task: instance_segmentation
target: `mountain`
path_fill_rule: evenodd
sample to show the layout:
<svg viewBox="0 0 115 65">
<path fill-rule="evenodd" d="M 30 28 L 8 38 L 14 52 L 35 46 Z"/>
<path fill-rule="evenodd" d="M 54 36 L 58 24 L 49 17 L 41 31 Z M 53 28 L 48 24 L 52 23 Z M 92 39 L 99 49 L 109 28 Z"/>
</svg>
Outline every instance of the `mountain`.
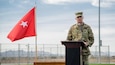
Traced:
<svg viewBox="0 0 115 65">
<path fill-rule="evenodd" d="M 23 57 L 35 57 L 35 54 L 37 54 L 33 51 L 29 52 L 22 50 L 18 51 L 14 51 L 10 50 L 9 51 L 1 52 L 1 57 L 20 57 L 18 56 Z M 38 54 L 38 56 L 42 57 L 55 56 L 57 54 L 53 54 L 49 52 L 39 51 Z"/>
</svg>

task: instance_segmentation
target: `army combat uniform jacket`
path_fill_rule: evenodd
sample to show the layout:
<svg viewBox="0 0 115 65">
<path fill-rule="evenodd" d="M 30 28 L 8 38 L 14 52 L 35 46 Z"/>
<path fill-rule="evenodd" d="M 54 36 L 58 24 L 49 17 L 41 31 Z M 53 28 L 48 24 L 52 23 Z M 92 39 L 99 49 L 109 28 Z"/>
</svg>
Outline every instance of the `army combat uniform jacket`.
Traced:
<svg viewBox="0 0 115 65">
<path fill-rule="evenodd" d="M 90 55 L 89 45 L 91 47 L 94 42 L 94 38 L 92 30 L 90 26 L 84 23 L 82 25 L 74 24 L 70 29 L 68 33 L 67 40 L 76 41 L 80 41 L 87 42 L 88 46 L 83 46 L 82 49 L 82 55 Z"/>
</svg>

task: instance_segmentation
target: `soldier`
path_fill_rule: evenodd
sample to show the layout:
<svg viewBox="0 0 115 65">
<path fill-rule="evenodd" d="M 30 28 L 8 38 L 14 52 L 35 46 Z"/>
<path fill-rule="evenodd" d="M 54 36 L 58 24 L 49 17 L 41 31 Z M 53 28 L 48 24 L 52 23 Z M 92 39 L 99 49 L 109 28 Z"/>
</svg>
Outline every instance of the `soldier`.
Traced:
<svg viewBox="0 0 115 65">
<path fill-rule="evenodd" d="M 84 23 L 83 18 L 83 12 L 77 12 L 76 14 L 75 12 L 76 18 L 75 18 L 77 22 L 77 23 L 73 25 L 70 29 L 68 33 L 67 40 L 76 41 L 83 41 L 84 42 L 84 46 L 82 46 L 82 57 L 83 65 L 89 65 L 88 61 L 88 57 L 90 54 L 89 46 L 90 48 L 94 42 L 94 38 L 92 30 L 90 26 Z"/>
</svg>

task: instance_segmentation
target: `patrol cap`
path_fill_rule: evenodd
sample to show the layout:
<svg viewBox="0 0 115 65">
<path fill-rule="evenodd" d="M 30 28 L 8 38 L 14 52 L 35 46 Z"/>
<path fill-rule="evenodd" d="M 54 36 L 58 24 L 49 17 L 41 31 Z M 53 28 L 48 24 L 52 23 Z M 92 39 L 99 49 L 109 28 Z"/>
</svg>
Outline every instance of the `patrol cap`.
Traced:
<svg viewBox="0 0 115 65">
<path fill-rule="evenodd" d="M 83 14 L 83 12 L 79 12 L 75 13 L 76 17 L 82 16 Z"/>
</svg>

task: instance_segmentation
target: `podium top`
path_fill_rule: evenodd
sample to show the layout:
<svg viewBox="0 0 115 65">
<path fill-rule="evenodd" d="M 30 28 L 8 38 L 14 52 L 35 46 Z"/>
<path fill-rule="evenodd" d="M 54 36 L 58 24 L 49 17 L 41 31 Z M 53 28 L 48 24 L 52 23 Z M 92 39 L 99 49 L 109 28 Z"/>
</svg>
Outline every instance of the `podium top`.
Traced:
<svg viewBox="0 0 115 65">
<path fill-rule="evenodd" d="M 84 43 L 81 41 L 60 41 L 63 43 Z"/>
<path fill-rule="evenodd" d="M 76 48 L 82 46 L 83 46 L 83 42 L 81 41 L 61 41 L 62 44 L 69 48 Z"/>
</svg>

